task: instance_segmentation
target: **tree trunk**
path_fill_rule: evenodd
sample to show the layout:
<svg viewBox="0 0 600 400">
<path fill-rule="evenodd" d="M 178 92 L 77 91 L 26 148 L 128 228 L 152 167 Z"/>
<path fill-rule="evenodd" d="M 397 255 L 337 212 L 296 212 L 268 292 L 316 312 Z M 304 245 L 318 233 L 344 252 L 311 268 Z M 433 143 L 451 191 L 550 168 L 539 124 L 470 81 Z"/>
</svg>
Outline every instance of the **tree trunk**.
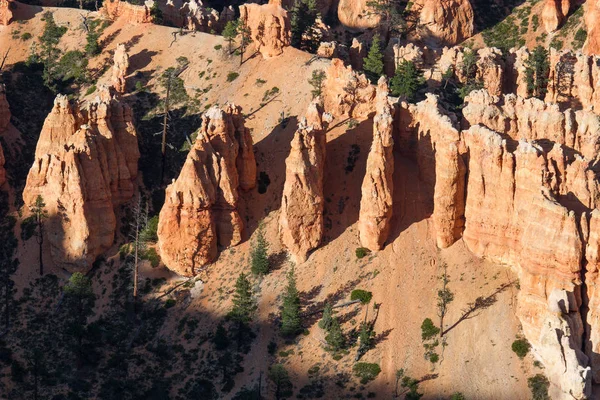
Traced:
<svg viewBox="0 0 600 400">
<path fill-rule="evenodd" d="M 39 254 L 40 272 L 40 276 L 43 276 L 44 272 L 43 259 L 43 225 L 41 221 L 41 217 L 39 215 L 38 217 L 38 221 L 39 237 L 38 241 L 39 245 Z"/>
<path fill-rule="evenodd" d="M 167 87 L 164 112 L 163 125 L 162 139 L 161 148 L 162 157 L 161 174 L 161 183 L 164 182 L 164 178 L 166 163 L 166 140 L 168 119 L 169 107 L 169 101 L 171 82 L 171 77 L 168 77 Z"/>
</svg>

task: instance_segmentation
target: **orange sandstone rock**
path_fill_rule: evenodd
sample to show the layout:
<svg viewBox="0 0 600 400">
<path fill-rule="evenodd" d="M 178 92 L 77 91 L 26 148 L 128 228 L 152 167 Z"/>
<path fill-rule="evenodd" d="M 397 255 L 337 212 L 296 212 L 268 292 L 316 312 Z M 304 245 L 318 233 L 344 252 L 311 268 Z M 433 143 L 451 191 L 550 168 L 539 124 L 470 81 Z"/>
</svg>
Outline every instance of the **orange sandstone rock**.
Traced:
<svg viewBox="0 0 600 400">
<path fill-rule="evenodd" d="M 298 263 L 306 262 L 309 252 L 321 243 L 324 230 L 323 210 L 324 208 L 323 181 L 326 151 L 326 138 L 323 130 L 322 111 L 317 99 L 309 106 L 306 116 L 302 118 L 291 144 L 290 154 L 286 160 L 286 177 L 284 185 L 279 222 L 279 230 L 282 242 L 292 255 L 292 259 Z"/>
<path fill-rule="evenodd" d="M 13 18 L 13 13 L 12 9 L 15 3 L 11 0 L 0 0 L 0 25 L 9 25 Z"/>
<path fill-rule="evenodd" d="M 168 268 L 181 275 L 190 276 L 198 274 L 203 266 L 211 262 L 217 257 L 217 245 L 226 247 L 236 245 L 242 240 L 243 222 L 238 211 L 238 188 L 251 189 L 256 183 L 256 169 L 251 138 L 243 122 L 240 108 L 228 103 L 223 109 L 212 107 L 202 116 L 202 124 L 195 143 L 187 158 L 178 178 L 166 188 L 166 199 L 159 216 L 158 235 L 159 239 L 158 244 L 161 256 Z"/>
<path fill-rule="evenodd" d="M 474 16 L 473 9 L 469 0 L 415 0 L 411 9 L 419 13 L 418 32 L 418 36 L 426 43 L 430 46 L 438 47 L 455 45 L 471 37 L 474 31 Z"/>
<path fill-rule="evenodd" d="M 138 163 L 139 152 L 132 149 L 132 143 L 137 144 L 136 134 L 132 125 L 125 129 L 129 123 L 123 120 L 125 113 L 112 113 L 113 109 L 129 109 L 124 104 L 109 95 L 108 88 L 100 89 L 100 96 L 90 103 L 87 108 L 81 109 L 76 105 L 71 105 L 65 96 L 57 96 L 54 107 L 45 122 L 36 148 L 35 161 L 28 175 L 23 197 L 26 206 L 32 205 L 39 194 L 44 198 L 49 214 L 46 231 L 55 263 L 72 271 L 87 271 L 96 258 L 113 244 L 116 226 L 115 207 L 129 200 L 133 193 L 133 178 L 137 172 L 137 166 L 133 176 L 129 169 Z"/>
<path fill-rule="evenodd" d="M 346 115 L 352 118 L 364 118 L 375 111 L 375 88 L 369 82 L 365 75 L 355 72 L 350 66 L 346 67 L 341 59 L 333 59 L 330 66 L 327 71 L 326 78 L 323 88 L 323 97 L 325 110 L 330 113 L 335 117 Z"/>
<path fill-rule="evenodd" d="M 291 35 L 290 20 L 287 12 L 281 7 L 275 4 L 258 5 L 250 3 L 240 6 L 240 19 L 246 23 L 251 32 L 252 39 L 257 46 L 261 54 L 266 58 L 277 56 L 283 52 L 284 48 L 290 45 L 291 41 Z"/>
<path fill-rule="evenodd" d="M 570 7 L 570 0 L 545 0 L 544 5 L 541 16 L 546 32 L 549 33 L 555 32 L 564 22 L 568 14 Z"/>
<path fill-rule="evenodd" d="M 125 45 L 121 43 L 117 45 L 113 59 L 114 59 L 112 71 L 112 84 L 116 91 L 120 93 L 124 93 L 126 89 L 126 79 L 127 73 L 129 66 L 129 57 L 127 53 Z"/>
<path fill-rule="evenodd" d="M 108 0 L 103 2 L 102 11 L 111 19 L 115 19 L 121 17 L 130 23 L 136 24 L 151 23 L 152 21 L 152 17 L 150 13 L 150 8 L 145 4 L 139 5 L 135 5 L 123 0 Z"/>
<path fill-rule="evenodd" d="M 584 19 L 588 32 L 586 41 L 583 48 L 583 52 L 588 55 L 600 55 L 600 0 L 587 0 L 584 6 Z"/>
<path fill-rule="evenodd" d="M 394 108 L 388 102 L 388 88 L 385 77 L 381 77 L 378 84 L 377 95 L 377 111 L 374 119 L 373 140 L 367 160 L 366 173 L 362 184 L 361 193 L 360 211 L 358 224 L 359 234 L 362 246 L 374 251 L 380 250 L 388 237 L 393 206 L 393 183 L 394 161 L 393 149 L 394 145 L 393 137 Z"/>
<path fill-rule="evenodd" d="M 337 12 L 339 21 L 347 28 L 353 30 L 362 30 L 377 27 L 380 22 L 380 17 L 373 12 L 368 5 L 368 0 L 340 0 L 338 6 Z"/>
</svg>

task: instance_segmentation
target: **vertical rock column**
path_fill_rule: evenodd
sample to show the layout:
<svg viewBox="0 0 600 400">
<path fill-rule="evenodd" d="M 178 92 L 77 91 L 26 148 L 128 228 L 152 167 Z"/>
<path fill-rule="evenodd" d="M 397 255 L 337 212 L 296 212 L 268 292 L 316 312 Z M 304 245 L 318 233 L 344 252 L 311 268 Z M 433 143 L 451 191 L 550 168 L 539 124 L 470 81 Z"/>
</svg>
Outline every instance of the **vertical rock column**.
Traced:
<svg viewBox="0 0 600 400">
<path fill-rule="evenodd" d="M 290 252 L 294 261 L 300 263 L 305 262 L 309 252 L 321 243 L 324 229 L 323 211 L 324 207 L 323 184 L 326 150 L 326 139 L 323 129 L 322 110 L 318 100 L 310 104 L 306 116 L 302 118 L 291 144 L 291 150 L 286 162 L 286 176 L 283 192 L 280 219 L 280 233 L 283 244 Z"/>
<path fill-rule="evenodd" d="M 367 160 L 366 173 L 361 190 L 361 198 L 358 228 L 362 246 L 374 251 L 380 250 L 384 245 L 389 233 L 393 207 L 393 179 L 394 165 L 393 144 L 393 132 L 394 110 L 388 101 L 388 88 L 385 77 L 379 79 L 377 94 L 377 112 L 374 118 L 373 141 Z"/>
</svg>

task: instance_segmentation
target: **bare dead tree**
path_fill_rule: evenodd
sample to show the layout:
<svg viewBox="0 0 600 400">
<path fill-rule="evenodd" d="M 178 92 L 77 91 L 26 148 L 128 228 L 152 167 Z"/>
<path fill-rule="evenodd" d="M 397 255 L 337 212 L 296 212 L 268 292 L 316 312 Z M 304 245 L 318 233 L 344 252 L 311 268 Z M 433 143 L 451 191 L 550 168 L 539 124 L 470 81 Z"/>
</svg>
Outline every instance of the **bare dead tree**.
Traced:
<svg viewBox="0 0 600 400">
<path fill-rule="evenodd" d="M 140 232 L 146 226 L 148 218 L 147 219 L 148 207 L 147 203 L 143 205 L 142 202 L 141 196 L 138 195 L 138 199 L 136 204 L 133 208 L 133 214 L 134 218 L 131 224 L 133 231 L 131 234 L 131 238 L 133 242 L 134 249 L 133 250 L 134 259 L 133 270 L 133 295 L 134 313 L 137 309 L 138 281 L 139 261 L 140 252 L 142 251 L 145 244 L 141 239 Z"/>
<path fill-rule="evenodd" d="M 9 47 L 6 51 L 2 59 L 2 62 L 0 64 L 0 73 L 1 73 L 8 57 L 9 53 L 11 49 L 11 47 Z"/>
</svg>

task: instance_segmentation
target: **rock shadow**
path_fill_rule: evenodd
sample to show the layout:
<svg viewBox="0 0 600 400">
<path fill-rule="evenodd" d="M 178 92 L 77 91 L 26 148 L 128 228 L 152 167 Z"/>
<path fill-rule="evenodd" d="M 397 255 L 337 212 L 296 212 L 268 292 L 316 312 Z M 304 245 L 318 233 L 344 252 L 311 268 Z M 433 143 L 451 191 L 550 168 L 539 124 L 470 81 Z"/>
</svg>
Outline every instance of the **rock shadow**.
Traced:
<svg viewBox="0 0 600 400">
<path fill-rule="evenodd" d="M 324 211 L 325 231 L 322 246 L 334 240 L 344 233 L 346 229 L 358 221 L 361 195 L 361 187 L 366 171 L 366 161 L 371 147 L 373 132 L 373 119 L 367 119 L 327 143 L 324 179 L 324 192 L 325 202 Z"/>
</svg>

